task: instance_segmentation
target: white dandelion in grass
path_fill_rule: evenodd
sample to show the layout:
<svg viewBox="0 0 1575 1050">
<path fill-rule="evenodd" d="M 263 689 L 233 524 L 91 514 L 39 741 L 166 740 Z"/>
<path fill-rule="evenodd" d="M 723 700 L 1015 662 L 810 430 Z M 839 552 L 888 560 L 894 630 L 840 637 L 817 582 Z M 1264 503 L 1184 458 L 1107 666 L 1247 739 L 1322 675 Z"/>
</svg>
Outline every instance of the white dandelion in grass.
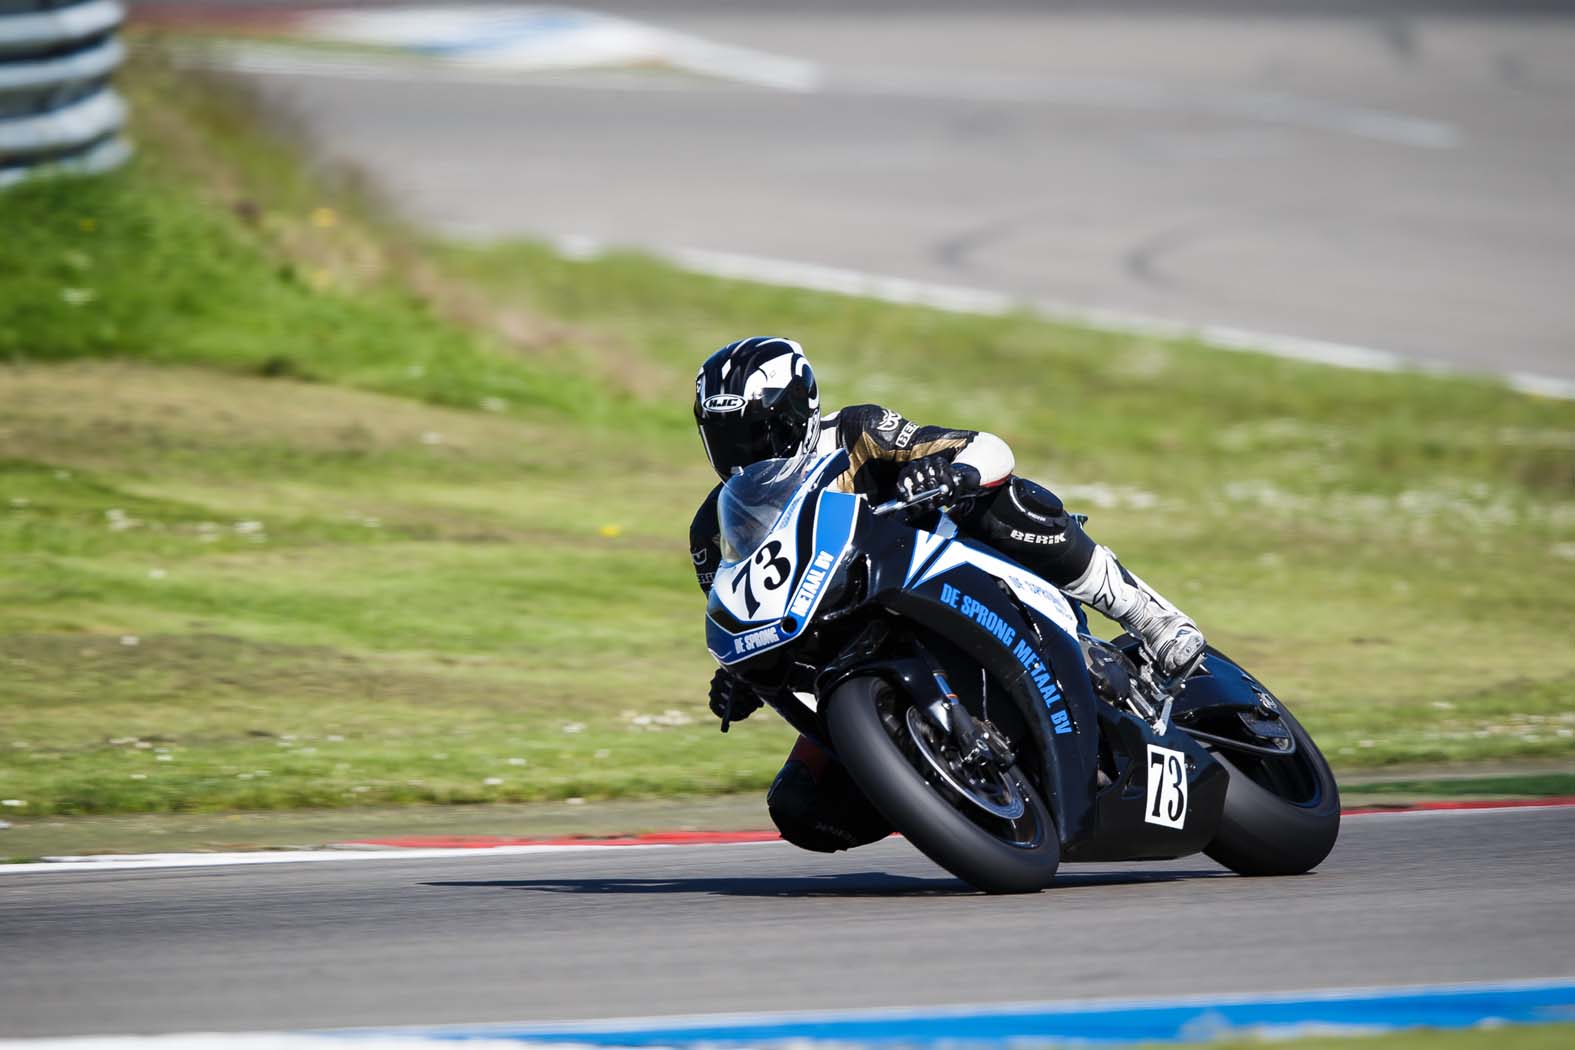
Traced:
<svg viewBox="0 0 1575 1050">
<path fill-rule="evenodd" d="M 493 787 L 504 785 L 504 779 L 497 777 L 486 777 L 483 782 L 484 786 Z"/>
<path fill-rule="evenodd" d="M 577 722 L 572 722 L 561 725 L 561 731 L 566 734 L 578 734 L 584 732 L 587 727 L 585 723 Z"/>
</svg>

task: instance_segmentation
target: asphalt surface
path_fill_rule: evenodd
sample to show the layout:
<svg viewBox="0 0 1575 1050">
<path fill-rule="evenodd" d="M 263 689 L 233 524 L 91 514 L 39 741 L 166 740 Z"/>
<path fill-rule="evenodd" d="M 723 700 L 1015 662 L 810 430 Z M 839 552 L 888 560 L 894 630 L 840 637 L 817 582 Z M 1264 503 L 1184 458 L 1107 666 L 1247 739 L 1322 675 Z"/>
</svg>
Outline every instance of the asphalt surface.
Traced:
<svg viewBox="0 0 1575 1050">
<path fill-rule="evenodd" d="M 699 1012 L 916 1005 L 1568 976 L 1575 973 L 1575 808 L 1349 817 L 1336 851 L 1317 873 L 1295 879 L 1236 878 L 1202 857 L 1167 863 L 1069 866 L 1054 889 L 1031 897 L 994 898 L 973 894 L 897 839 L 831 858 L 807 854 L 781 843 L 434 860 L 354 861 L 163 871 L 0 874 L 0 1035 L 16 1036 L 564 1019 Z"/>
<path fill-rule="evenodd" d="M 774 90 L 699 77 L 592 75 L 485 84 L 294 71 L 257 77 L 271 95 L 294 108 L 330 155 L 366 167 L 410 217 L 438 229 L 470 237 L 583 236 L 602 242 L 741 253 L 1009 293 L 1024 299 L 1374 347 L 1459 367 L 1575 377 L 1575 315 L 1567 295 L 1575 255 L 1575 23 L 1566 4 L 1392 3 L 1366 15 L 1343 3 L 1027 4 L 739 4 L 611 2 L 591 5 L 710 40 L 807 61 L 820 77 L 813 91 Z"/>
</svg>

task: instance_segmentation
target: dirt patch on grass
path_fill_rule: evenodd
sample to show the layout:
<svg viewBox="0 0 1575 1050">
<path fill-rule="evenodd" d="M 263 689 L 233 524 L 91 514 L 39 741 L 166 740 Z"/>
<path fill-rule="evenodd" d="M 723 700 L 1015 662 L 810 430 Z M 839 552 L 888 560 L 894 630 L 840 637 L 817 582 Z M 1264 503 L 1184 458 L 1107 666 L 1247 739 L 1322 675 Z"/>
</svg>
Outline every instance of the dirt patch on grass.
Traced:
<svg viewBox="0 0 1575 1050">
<path fill-rule="evenodd" d="M 333 456 L 408 452 L 431 456 L 455 455 L 505 463 L 532 460 L 548 435 L 547 429 L 498 414 L 444 408 L 409 400 L 334 386 L 111 361 L 82 361 L 55 365 L 9 365 L 0 372 L 0 445 L 6 457 L 94 467 L 123 467 L 129 457 L 150 460 L 185 448 L 201 451 L 256 446 Z"/>
</svg>

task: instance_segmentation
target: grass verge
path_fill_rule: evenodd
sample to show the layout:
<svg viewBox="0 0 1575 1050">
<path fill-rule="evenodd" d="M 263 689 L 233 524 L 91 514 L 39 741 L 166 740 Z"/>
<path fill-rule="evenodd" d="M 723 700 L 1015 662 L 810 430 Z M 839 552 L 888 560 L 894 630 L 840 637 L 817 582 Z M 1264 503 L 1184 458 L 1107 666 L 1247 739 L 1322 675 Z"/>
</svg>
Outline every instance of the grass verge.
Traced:
<svg viewBox="0 0 1575 1050">
<path fill-rule="evenodd" d="M 1022 468 L 1095 516 L 1091 528 L 1294 705 L 1343 770 L 1407 763 L 1565 759 L 1575 752 L 1575 406 L 1513 393 L 1487 381 L 1354 373 L 1011 317 L 990 319 L 695 277 L 638 256 L 566 261 L 539 247 L 431 245 L 384 219 L 352 179 L 315 169 L 235 87 L 173 72 L 145 53 L 127 75 L 142 156 L 131 169 L 100 179 L 36 183 L 0 196 L 0 672 L 0 817 L 719 793 L 766 785 L 791 734 L 759 718 L 721 738 L 705 711 L 699 601 L 683 552 L 688 516 L 710 483 L 687 417 L 694 362 L 710 347 L 750 331 L 787 331 L 810 346 L 831 399 L 884 401 L 921 420 L 991 428 L 1014 444 Z"/>
<path fill-rule="evenodd" d="M 1342 788 L 1342 797 L 1353 795 L 1364 799 L 1371 798 L 1378 801 L 1400 798 L 1458 799 L 1539 798 L 1575 797 L 1575 772 L 1548 772 L 1476 777 L 1457 779 L 1435 778 L 1399 779 L 1362 783 L 1353 790 Z"/>
<path fill-rule="evenodd" d="M 1575 1037 L 1575 1023 L 1520 1026 L 1487 1026 L 1477 1029 L 1453 1030 L 1422 1029 L 1373 1035 L 1319 1036 L 1289 1040 L 1229 1040 L 1198 1045 L 1217 1050 L 1244 1050 L 1269 1046 L 1286 1046 L 1301 1050 L 1554 1050 L 1568 1046 Z"/>
</svg>

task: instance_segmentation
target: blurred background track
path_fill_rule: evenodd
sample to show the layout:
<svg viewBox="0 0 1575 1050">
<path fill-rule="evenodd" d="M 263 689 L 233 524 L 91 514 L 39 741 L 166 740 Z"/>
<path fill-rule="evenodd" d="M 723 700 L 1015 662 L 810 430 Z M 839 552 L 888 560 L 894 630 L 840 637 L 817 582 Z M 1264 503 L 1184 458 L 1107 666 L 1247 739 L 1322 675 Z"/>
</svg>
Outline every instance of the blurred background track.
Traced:
<svg viewBox="0 0 1575 1050">
<path fill-rule="evenodd" d="M 602 243 L 740 253 L 1001 292 L 1026 301 L 1118 311 L 1389 350 L 1450 366 L 1575 378 L 1575 319 L 1567 299 L 1575 232 L 1575 4 L 1486 2 L 1081 4 L 797 3 L 612 2 L 591 8 L 719 43 L 797 60 L 809 79 L 784 90 L 649 70 L 523 76 L 477 82 L 368 59 L 354 76 L 329 64 L 256 73 L 269 94 L 296 109 L 330 156 L 366 166 L 408 215 L 437 230 L 469 237 L 584 237 Z M 225 11 L 253 16 L 312 6 L 372 8 L 388 5 L 133 2 L 133 14 L 165 23 Z"/>
</svg>

